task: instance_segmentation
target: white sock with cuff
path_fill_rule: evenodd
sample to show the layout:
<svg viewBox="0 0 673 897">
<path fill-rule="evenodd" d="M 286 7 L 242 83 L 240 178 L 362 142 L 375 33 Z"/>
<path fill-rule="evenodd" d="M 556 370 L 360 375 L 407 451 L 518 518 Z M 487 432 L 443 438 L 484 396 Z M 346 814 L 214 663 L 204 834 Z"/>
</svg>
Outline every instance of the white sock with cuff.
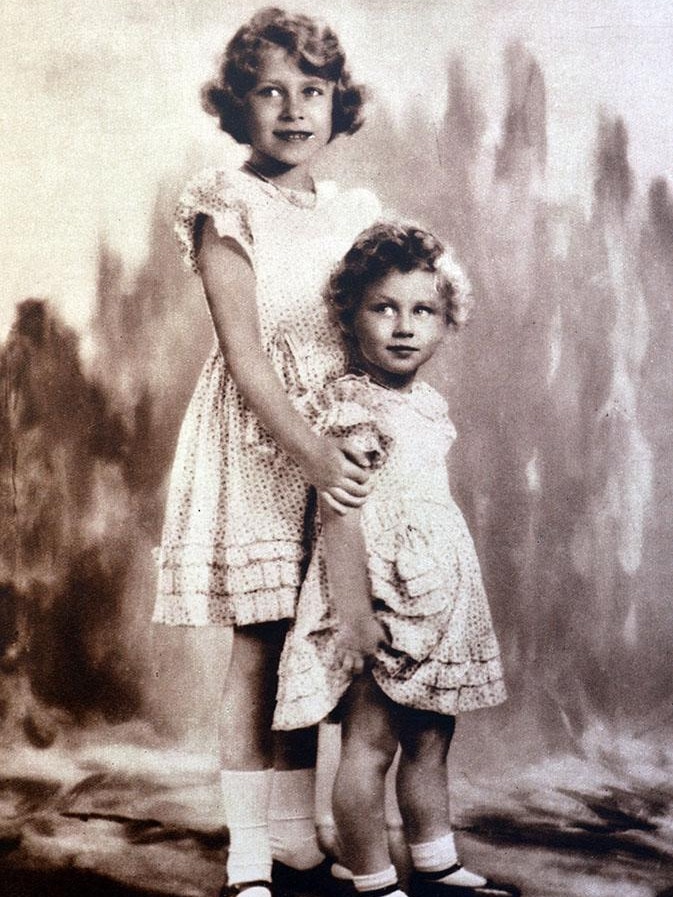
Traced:
<svg viewBox="0 0 673 897">
<path fill-rule="evenodd" d="M 305 870 L 320 864 L 325 857 L 318 844 L 315 817 L 315 791 L 316 773 L 315 768 L 293 770 L 274 770 L 270 804 L 268 817 L 271 849 L 273 858 L 297 870 Z"/>
<path fill-rule="evenodd" d="M 458 856 L 455 844 L 455 838 L 453 832 L 431 841 L 408 845 L 411 859 L 414 870 L 420 873 L 437 873 L 458 863 Z M 483 886 L 486 882 L 484 877 L 471 872 L 462 867 L 454 872 L 438 879 L 433 876 L 433 880 L 457 886 L 471 888 Z"/>
<path fill-rule="evenodd" d="M 359 894 L 365 894 L 372 891 L 377 891 L 383 888 L 392 888 L 386 897 L 406 897 L 405 893 L 399 888 L 397 872 L 393 864 L 379 872 L 360 875 L 353 875 L 352 881 L 356 891 Z"/>
<path fill-rule="evenodd" d="M 268 817 L 272 780 L 272 769 L 251 771 L 221 770 L 222 803 L 230 838 L 227 862 L 227 877 L 229 885 L 250 881 L 270 881 L 272 860 L 268 824 Z"/>
</svg>

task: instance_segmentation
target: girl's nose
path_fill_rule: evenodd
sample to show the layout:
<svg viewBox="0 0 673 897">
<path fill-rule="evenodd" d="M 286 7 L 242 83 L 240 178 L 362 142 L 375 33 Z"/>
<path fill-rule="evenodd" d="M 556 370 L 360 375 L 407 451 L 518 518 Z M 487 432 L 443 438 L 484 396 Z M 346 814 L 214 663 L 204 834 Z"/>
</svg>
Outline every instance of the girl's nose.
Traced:
<svg viewBox="0 0 673 897">
<path fill-rule="evenodd" d="M 408 337 L 413 335 L 413 325 L 411 316 L 406 314 L 399 314 L 396 319 L 395 324 L 394 336 L 399 337 Z"/>
<path fill-rule="evenodd" d="M 299 94 L 288 93 L 285 98 L 283 109 L 283 117 L 287 120 L 294 120 L 303 118 L 303 97 Z"/>
</svg>

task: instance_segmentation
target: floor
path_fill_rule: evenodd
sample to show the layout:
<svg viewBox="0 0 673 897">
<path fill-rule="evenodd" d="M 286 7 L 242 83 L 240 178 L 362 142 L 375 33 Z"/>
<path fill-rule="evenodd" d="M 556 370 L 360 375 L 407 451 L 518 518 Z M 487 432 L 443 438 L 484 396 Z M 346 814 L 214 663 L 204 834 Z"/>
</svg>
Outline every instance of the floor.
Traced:
<svg viewBox="0 0 673 897">
<path fill-rule="evenodd" d="M 5 897 L 133 897 L 216 897 L 222 881 L 228 836 L 217 803 L 216 768 L 208 757 L 146 745 L 109 742 L 38 750 L 26 748 L 0 754 L 0 893 Z M 526 897 L 673 897 L 673 778 L 668 760 L 655 750 L 648 754 L 643 745 L 633 745 L 630 752 L 599 752 L 550 760 L 513 778 L 455 783 L 454 820 L 465 864 L 483 873 L 518 884 Z M 400 830 L 392 826 L 390 834 L 396 861 L 403 871 L 406 860 Z M 329 841 L 329 827 L 322 830 Z"/>
</svg>

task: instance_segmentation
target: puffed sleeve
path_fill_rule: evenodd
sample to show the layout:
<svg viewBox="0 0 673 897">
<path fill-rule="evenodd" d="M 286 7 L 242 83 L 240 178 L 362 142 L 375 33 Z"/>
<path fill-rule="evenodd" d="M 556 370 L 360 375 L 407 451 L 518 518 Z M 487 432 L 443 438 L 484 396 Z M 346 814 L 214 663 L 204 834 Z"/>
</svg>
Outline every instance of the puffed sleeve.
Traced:
<svg viewBox="0 0 673 897">
<path fill-rule="evenodd" d="M 355 450 L 366 454 L 373 469 L 377 469 L 383 465 L 391 448 L 393 439 L 386 425 L 382 407 L 365 379 L 349 374 L 330 383 L 311 402 L 306 404 L 308 418 L 316 432 L 344 441 Z"/>
<path fill-rule="evenodd" d="M 377 196 L 370 189 L 362 187 L 357 187 L 350 190 L 348 194 L 350 207 L 349 212 L 349 219 L 356 230 L 363 230 L 368 227 L 382 215 L 382 209 L 381 204 Z"/>
<path fill-rule="evenodd" d="M 252 262 L 253 258 L 253 239 L 248 205 L 238 192 L 230 174 L 221 169 L 205 171 L 188 183 L 180 198 L 176 208 L 174 229 L 185 264 L 198 274 L 197 259 L 203 225 L 207 216 L 212 219 L 219 236 L 231 238 L 237 243 Z"/>
</svg>

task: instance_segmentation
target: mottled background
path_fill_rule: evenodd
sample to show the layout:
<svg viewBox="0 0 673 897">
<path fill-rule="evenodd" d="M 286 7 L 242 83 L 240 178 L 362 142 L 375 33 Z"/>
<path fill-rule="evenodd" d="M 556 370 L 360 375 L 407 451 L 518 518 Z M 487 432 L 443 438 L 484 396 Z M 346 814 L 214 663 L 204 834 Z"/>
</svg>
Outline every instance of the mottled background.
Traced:
<svg viewBox="0 0 673 897">
<path fill-rule="evenodd" d="M 672 683 L 672 481 L 673 115 L 673 10 L 666 0 L 545 3 L 541 0 L 346 1 L 333 11 L 321 0 L 303 8 L 327 15 L 350 50 L 354 73 L 373 87 L 368 125 L 352 139 L 335 141 L 322 163 L 323 175 L 374 187 L 387 207 L 421 219 L 455 245 L 473 280 L 478 305 L 468 330 L 452 338 L 428 375 L 447 395 L 460 435 L 451 464 L 454 487 L 476 539 L 507 664 L 511 698 L 507 705 L 463 719 L 451 764 L 455 821 L 470 859 L 523 885 L 527 897 L 662 897 L 673 892 Z M 171 233 L 171 211 L 183 180 L 203 166 L 236 161 L 240 154 L 198 107 L 198 92 L 227 36 L 260 3 L 5 0 L 0 11 L 6 47 L 0 60 L 2 233 L 0 323 L 0 751 L 0 847 L 11 895 L 75 892 L 58 875 L 77 875 L 79 893 L 103 894 L 112 881 L 165 894 L 210 895 L 219 883 L 225 837 L 217 804 L 214 712 L 227 654 L 227 638 L 218 632 L 152 631 L 153 562 L 176 431 L 212 334 L 198 284 L 180 265 Z"/>
</svg>

